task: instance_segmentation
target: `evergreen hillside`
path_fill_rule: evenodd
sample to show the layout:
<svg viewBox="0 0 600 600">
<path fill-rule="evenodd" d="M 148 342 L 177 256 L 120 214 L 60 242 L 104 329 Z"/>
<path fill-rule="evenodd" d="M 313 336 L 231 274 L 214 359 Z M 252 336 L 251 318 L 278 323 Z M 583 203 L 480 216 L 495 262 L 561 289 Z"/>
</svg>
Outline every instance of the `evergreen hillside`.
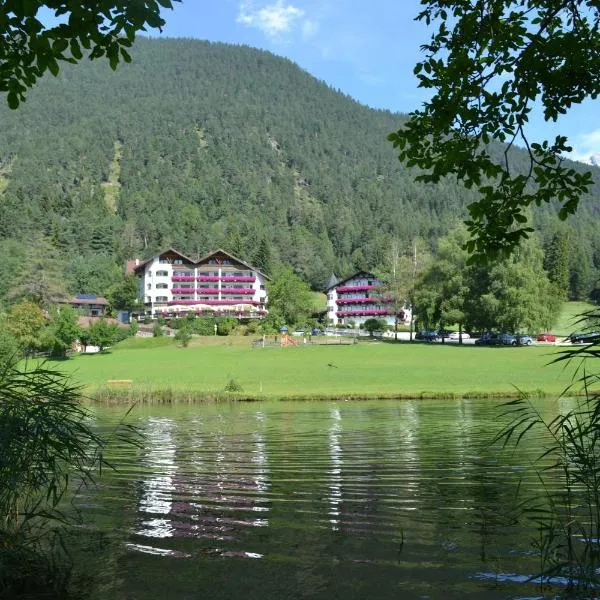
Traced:
<svg viewBox="0 0 600 600">
<path fill-rule="evenodd" d="M 408 241 L 417 234 L 432 242 L 464 216 L 470 193 L 450 181 L 435 186 L 418 184 L 398 160 L 385 136 L 401 124 L 401 116 L 365 107 L 309 75 L 289 61 L 256 49 L 190 40 L 140 40 L 133 50 L 133 64 L 122 64 L 114 73 L 101 61 L 65 67 L 57 78 L 45 77 L 16 112 L 0 103 L 0 302 L 27 292 L 28 287 L 100 293 L 118 276 L 120 266 L 126 258 L 145 257 L 170 245 L 193 257 L 219 246 L 259 266 L 270 258 L 286 262 L 317 289 L 334 270 L 338 275 L 379 264 L 392 238 Z M 599 193 L 595 192 L 568 226 L 574 262 L 590 264 L 590 282 L 600 261 Z M 535 216 L 546 240 L 560 227 L 550 206 Z"/>
</svg>

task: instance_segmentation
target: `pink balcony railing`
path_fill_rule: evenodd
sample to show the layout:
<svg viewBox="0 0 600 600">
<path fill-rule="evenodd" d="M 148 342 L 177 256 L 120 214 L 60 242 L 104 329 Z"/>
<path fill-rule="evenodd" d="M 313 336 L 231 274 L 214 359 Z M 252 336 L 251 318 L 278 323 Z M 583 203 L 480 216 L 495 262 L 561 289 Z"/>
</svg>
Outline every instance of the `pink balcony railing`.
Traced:
<svg viewBox="0 0 600 600">
<path fill-rule="evenodd" d="M 168 302 L 169 305 L 175 305 L 179 304 L 190 305 L 227 305 L 244 304 L 261 305 L 261 302 L 259 301 L 247 299 L 241 300 L 234 300 L 230 299 L 224 300 L 208 300 L 176 299 Z"/>
<path fill-rule="evenodd" d="M 373 316 L 392 315 L 394 311 L 390 311 L 386 309 L 369 309 L 365 310 L 339 311 L 335 313 L 339 317 L 367 316 Z"/>
<path fill-rule="evenodd" d="M 179 282 L 188 281 L 194 281 L 196 277 L 192 276 L 174 275 L 171 277 L 171 281 Z"/>
<path fill-rule="evenodd" d="M 357 286 L 341 286 L 336 288 L 336 291 L 339 293 L 366 291 L 367 291 L 381 287 L 382 286 L 370 285 L 361 285 Z"/>
<path fill-rule="evenodd" d="M 373 297 L 371 298 L 346 298 L 338 299 L 337 302 L 339 305 L 358 304 L 372 304 L 389 303 L 393 302 L 393 298 L 383 297 Z"/>
<path fill-rule="evenodd" d="M 249 295 L 253 295 L 255 291 L 254 289 L 250 288 L 221 288 L 221 293 L 226 294 L 234 294 Z"/>
<path fill-rule="evenodd" d="M 216 276 L 201 275 L 197 277 L 197 281 L 210 282 L 218 282 L 220 277 Z"/>
<path fill-rule="evenodd" d="M 200 294 L 207 294 L 212 295 L 220 293 L 218 288 L 202 288 L 198 287 L 196 291 Z"/>
<path fill-rule="evenodd" d="M 256 281 L 256 277 L 252 276 L 224 276 L 226 275 L 220 277 L 221 281 L 226 282 L 250 282 L 252 283 Z"/>
<path fill-rule="evenodd" d="M 178 288 L 174 287 L 171 291 L 176 294 L 194 294 L 194 288 Z"/>
</svg>

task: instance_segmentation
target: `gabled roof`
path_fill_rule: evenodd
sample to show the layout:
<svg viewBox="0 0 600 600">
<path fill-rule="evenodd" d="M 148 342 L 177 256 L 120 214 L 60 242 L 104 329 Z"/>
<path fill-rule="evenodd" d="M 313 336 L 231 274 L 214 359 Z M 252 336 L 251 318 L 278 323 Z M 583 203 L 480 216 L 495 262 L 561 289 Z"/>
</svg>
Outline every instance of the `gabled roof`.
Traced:
<svg viewBox="0 0 600 600">
<path fill-rule="evenodd" d="M 331 289 L 339 286 L 354 278 L 361 276 L 370 278 L 377 279 L 376 275 L 371 272 L 363 271 L 359 271 L 345 278 L 339 280 L 332 285 L 330 284 L 325 290 L 326 293 Z"/>
<path fill-rule="evenodd" d="M 328 290 L 337 285 L 339 280 L 335 274 L 336 273 L 332 273 L 327 282 L 326 285 L 325 289 Z"/>
<path fill-rule="evenodd" d="M 218 248 L 200 257 L 196 262 L 199 264 L 207 260 L 212 256 L 218 253 L 221 253 L 243 265 L 249 269 L 257 272 L 267 279 L 270 279 L 265 273 L 259 270 L 259 269 L 226 251 L 221 248 Z"/>
<path fill-rule="evenodd" d="M 255 267 L 228 252 L 220 248 L 212 251 L 199 258 L 198 260 L 194 260 L 183 254 L 171 247 L 168 249 L 156 254 L 148 259 L 140 263 L 135 267 L 134 272 L 137 274 L 144 270 L 146 266 L 158 257 L 168 252 L 174 253 L 188 262 L 194 265 L 197 265 L 207 260 L 215 254 L 221 253 L 250 269 L 258 273 L 268 280 L 270 279 L 266 274 Z"/>
<path fill-rule="evenodd" d="M 134 268 L 134 272 L 137 273 L 143 269 L 151 262 L 155 259 L 168 252 L 171 252 L 176 254 L 180 257 L 193 264 L 197 262 L 192 259 L 171 247 L 154 255 L 146 260 L 141 262 Z"/>
</svg>

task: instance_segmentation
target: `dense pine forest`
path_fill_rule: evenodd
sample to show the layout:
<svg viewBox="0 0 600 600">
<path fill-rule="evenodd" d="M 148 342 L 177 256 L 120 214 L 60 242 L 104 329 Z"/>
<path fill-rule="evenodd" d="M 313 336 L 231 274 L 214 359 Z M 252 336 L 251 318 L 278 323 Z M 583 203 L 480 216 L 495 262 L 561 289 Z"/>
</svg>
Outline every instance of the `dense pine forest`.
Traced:
<svg viewBox="0 0 600 600">
<path fill-rule="evenodd" d="M 133 64 L 122 64 L 114 73 L 102 61 L 64 67 L 57 78 L 45 77 L 16 112 L 0 105 L 0 306 L 26 296 L 42 299 L 66 293 L 91 292 L 102 294 L 120 279 L 125 259 L 148 256 L 170 245 L 194 257 L 219 246 L 263 268 L 280 261 L 287 264 L 318 290 L 333 271 L 339 275 L 380 265 L 394 239 L 408 248 L 415 237 L 422 237 L 435 252 L 435 241 L 463 218 L 471 194 L 450 180 L 435 186 L 414 183 L 414 173 L 399 163 L 386 135 L 400 125 L 403 116 L 365 107 L 308 74 L 289 61 L 256 49 L 190 40 L 140 40 L 133 50 Z M 585 297 L 594 291 L 600 268 L 600 191 L 596 189 L 567 224 L 558 223 L 556 207 L 542 207 L 533 214 L 541 244 L 551 253 L 559 241 L 569 256 L 570 297 Z M 517 151 L 513 156 L 516 165 L 522 158 Z"/>
</svg>

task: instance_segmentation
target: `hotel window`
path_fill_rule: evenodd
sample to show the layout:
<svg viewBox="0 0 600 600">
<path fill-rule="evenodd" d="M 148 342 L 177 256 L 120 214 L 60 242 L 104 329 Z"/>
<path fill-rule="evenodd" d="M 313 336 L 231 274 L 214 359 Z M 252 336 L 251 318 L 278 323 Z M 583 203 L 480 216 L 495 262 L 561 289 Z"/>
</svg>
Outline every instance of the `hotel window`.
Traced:
<svg viewBox="0 0 600 600">
<path fill-rule="evenodd" d="M 174 259 L 173 264 L 175 264 L 179 265 L 183 264 L 183 260 L 181 259 Z"/>
<path fill-rule="evenodd" d="M 156 296 L 155 302 L 166 302 L 168 300 L 167 296 Z"/>
<path fill-rule="evenodd" d="M 168 271 L 164 270 L 160 270 L 156 272 L 156 276 L 162 277 L 163 276 L 168 276 Z"/>
<path fill-rule="evenodd" d="M 223 259 L 222 264 L 227 265 L 232 265 L 231 260 L 227 259 Z"/>
<path fill-rule="evenodd" d="M 216 265 L 217 263 L 218 262 L 214 259 L 210 259 L 208 262 L 208 264 L 212 265 Z"/>
<path fill-rule="evenodd" d="M 263 290 L 265 290 L 265 285 L 260 285 L 260 289 Z"/>
<path fill-rule="evenodd" d="M 157 283 L 156 285 L 156 289 L 168 289 L 168 284 L 166 283 Z"/>
<path fill-rule="evenodd" d="M 147 284 L 147 288 L 149 291 L 152 287 L 152 284 L 150 283 Z"/>
</svg>

